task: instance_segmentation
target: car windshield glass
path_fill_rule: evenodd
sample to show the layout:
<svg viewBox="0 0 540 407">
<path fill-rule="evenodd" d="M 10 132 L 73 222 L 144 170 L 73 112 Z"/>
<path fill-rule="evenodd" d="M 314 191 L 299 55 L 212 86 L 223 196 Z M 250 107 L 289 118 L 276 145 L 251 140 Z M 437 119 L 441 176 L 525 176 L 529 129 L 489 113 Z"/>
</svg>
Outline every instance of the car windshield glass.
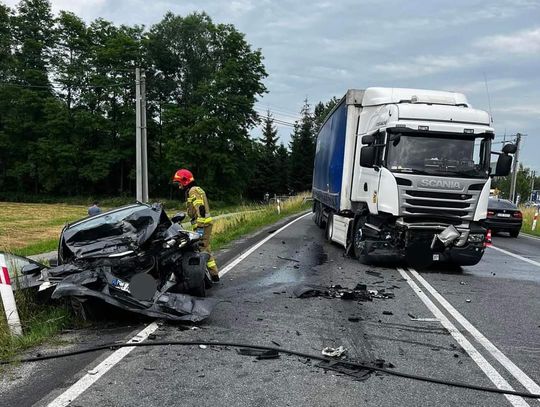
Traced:
<svg viewBox="0 0 540 407">
<path fill-rule="evenodd" d="M 148 210 L 148 206 L 141 205 L 139 206 L 133 206 L 110 212 L 107 212 L 97 216 L 92 217 L 88 219 L 75 224 L 69 228 L 70 231 L 75 232 L 88 229 L 91 229 L 104 224 L 115 224 L 140 211 Z"/>
<path fill-rule="evenodd" d="M 488 204 L 488 208 L 491 209 L 513 209 L 517 210 L 517 206 L 512 203 L 512 202 L 505 200 L 494 199 L 490 199 Z"/>
<path fill-rule="evenodd" d="M 418 133 L 418 134 L 392 134 L 388 144 L 387 167 L 392 171 L 397 172 L 427 174 L 442 176 L 454 176 L 486 178 L 489 174 L 488 164 L 486 164 L 485 153 L 487 143 L 481 138 L 461 138 L 450 135 L 446 137 L 433 136 Z"/>
</svg>

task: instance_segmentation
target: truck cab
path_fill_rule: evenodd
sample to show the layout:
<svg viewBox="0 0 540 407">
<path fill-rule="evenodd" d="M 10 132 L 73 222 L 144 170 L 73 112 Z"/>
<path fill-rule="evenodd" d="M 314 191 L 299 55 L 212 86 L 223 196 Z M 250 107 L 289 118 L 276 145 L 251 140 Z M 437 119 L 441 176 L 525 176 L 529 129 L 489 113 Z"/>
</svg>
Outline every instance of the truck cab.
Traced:
<svg viewBox="0 0 540 407">
<path fill-rule="evenodd" d="M 352 254 L 367 262 L 376 258 L 394 257 L 403 258 L 417 266 L 427 265 L 435 261 L 444 261 L 464 265 L 476 264 L 483 255 L 485 230 L 479 222 L 487 217 L 487 206 L 491 184 L 490 173 L 491 144 L 494 134 L 489 115 L 484 111 L 473 109 L 463 94 L 451 92 L 392 88 L 369 88 L 365 90 L 350 90 L 326 120 L 318 136 L 313 185 L 315 220 L 321 226 L 326 226 L 328 239 L 342 244 Z M 499 154 L 498 176 L 509 171 L 512 147 L 508 147 L 505 152 Z M 341 179 L 335 175 L 340 171 Z"/>
</svg>

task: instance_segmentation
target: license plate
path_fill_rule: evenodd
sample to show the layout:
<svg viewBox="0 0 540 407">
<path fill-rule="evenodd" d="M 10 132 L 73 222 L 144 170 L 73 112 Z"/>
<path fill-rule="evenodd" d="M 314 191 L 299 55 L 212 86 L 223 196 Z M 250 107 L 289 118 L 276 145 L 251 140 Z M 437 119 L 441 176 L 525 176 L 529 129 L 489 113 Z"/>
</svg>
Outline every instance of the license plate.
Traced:
<svg viewBox="0 0 540 407">
<path fill-rule="evenodd" d="M 502 217 L 509 218 L 511 215 L 510 214 L 500 213 L 498 214 L 497 215 L 497 216 Z"/>
<path fill-rule="evenodd" d="M 439 261 L 440 259 L 440 255 L 438 254 L 433 254 L 433 261 Z"/>
<path fill-rule="evenodd" d="M 129 283 L 128 283 L 116 278 L 114 278 L 113 280 L 112 278 L 111 285 L 114 287 L 126 292 L 130 292 L 129 289 Z"/>
</svg>

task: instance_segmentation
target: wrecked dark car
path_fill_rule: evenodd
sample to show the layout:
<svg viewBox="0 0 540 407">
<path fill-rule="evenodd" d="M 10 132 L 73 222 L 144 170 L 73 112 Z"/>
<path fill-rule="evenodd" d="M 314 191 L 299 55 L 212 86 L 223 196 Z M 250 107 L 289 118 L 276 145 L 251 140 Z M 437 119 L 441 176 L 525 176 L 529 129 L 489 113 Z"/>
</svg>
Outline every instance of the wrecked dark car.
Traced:
<svg viewBox="0 0 540 407">
<path fill-rule="evenodd" d="M 62 231 L 59 242 L 57 266 L 40 270 L 43 282 L 39 290 L 52 289 L 52 299 L 69 298 L 77 314 L 85 318 L 89 310 L 88 305 L 98 300 L 119 308 L 151 317 L 180 321 L 198 322 L 208 317 L 216 301 L 205 297 L 206 291 L 212 284 L 206 265 L 208 254 L 199 252 L 199 235 L 184 229 L 180 223 L 186 216 L 181 212 L 170 220 L 160 204 L 149 205 L 141 203 L 135 203 L 69 224 Z M 22 271 L 26 274 L 38 272 L 35 268 Z"/>
</svg>

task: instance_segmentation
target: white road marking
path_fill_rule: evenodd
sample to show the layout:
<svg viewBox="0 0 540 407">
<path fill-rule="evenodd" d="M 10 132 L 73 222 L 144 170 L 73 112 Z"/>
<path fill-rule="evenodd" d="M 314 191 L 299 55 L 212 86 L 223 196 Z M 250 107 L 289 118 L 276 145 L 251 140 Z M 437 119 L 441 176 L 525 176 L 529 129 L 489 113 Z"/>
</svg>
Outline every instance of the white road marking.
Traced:
<svg viewBox="0 0 540 407">
<path fill-rule="evenodd" d="M 63 407 L 67 406 L 93 384 L 108 371 L 132 351 L 136 347 L 124 347 L 117 350 L 100 363 L 99 365 L 90 371 L 49 404 L 48 407 Z M 137 343 L 143 341 L 160 326 L 154 321 L 127 342 L 130 343 Z"/>
<path fill-rule="evenodd" d="M 500 248 L 494 246 L 490 246 L 490 248 L 501 252 L 513 257 L 517 258 L 521 260 L 536 266 L 539 267 L 540 267 L 540 263 L 522 256 L 516 254 Z"/>
<path fill-rule="evenodd" d="M 224 267 L 223 267 L 219 273 L 220 278 L 227 273 L 247 257 L 261 246 L 271 239 L 276 235 L 296 222 L 313 213 L 309 212 L 293 220 L 282 227 L 250 248 L 244 252 Z"/>
<path fill-rule="evenodd" d="M 404 279 L 405 279 L 415 293 L 433 314 L 449 332 L 458 343 L 468 354 L 497 388 L 507 390 L 514 390 L 510 385 L 484 357 L 480 353 L 469 341 L 450 321 L 419 287 L 405 271 L 401 268 L 396 268 Z M 522 398 L 517 396 L 505 395 L 513 406 L 520 406 L 524 407 L 530 405 Z"/>
<path fill-rule="evenodd" d="M 535 240 L 540 241 L 540 238 L 536 236 L 530 235 L 526 233 L 520 232 L 519 236 L 522 237 L 524 237 Z"/>
<path fill-rule="evenodd" d="M 409 268 L 409 271 L 433 296 L 448 312 L 451 316 L 457 320 L 487 351 L 531 393 L 540 394 L 540 386 L 518 367 L 476 328 L 460 313 L 439 293 L 414 269 Z"/>
<path fill-rule="evenodd" d="M 96 367 L 90 371 L 50 403 L 49 402 L 48 407 L 63 407 L 67 406 L 93 384 L 108 371 L 118 363 L 136 347 L 125 347 L 117 350 L 108 357 Z M 288 223 L 269 236 L 265 238 L 247 250 L 224 267 L 219 273 L 220 277 L 227 273 L 257 249 L 276 235 L 291 225 L 312 213 L 310 212 L 297 218 Z M 136 343 L 144 341 L 152 332 L 158 329 L 158 323 L 152 322 L 126 343 Z"/>
</svg>

